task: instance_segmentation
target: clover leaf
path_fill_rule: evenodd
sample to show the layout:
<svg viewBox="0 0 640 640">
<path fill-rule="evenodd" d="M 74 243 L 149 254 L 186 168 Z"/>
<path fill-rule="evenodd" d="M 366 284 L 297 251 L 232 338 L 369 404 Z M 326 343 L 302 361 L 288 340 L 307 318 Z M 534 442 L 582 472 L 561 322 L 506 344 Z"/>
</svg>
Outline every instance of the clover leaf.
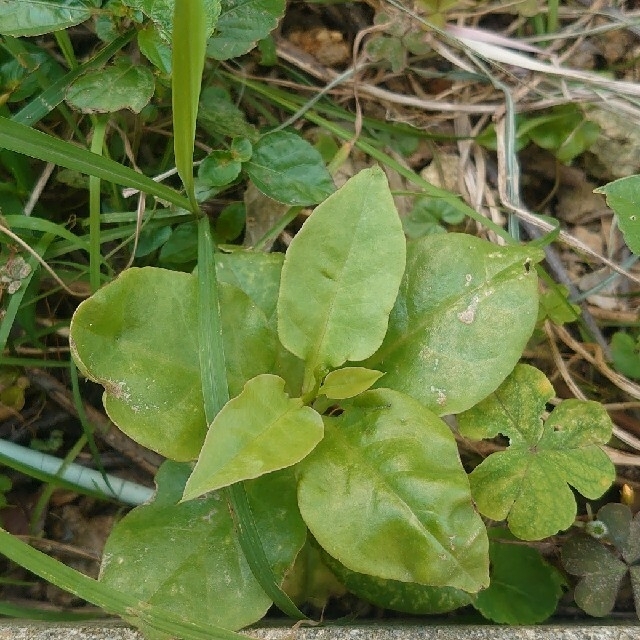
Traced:
<svg viewBox="0 0 640 640">
<path fill-rule="evenodd" d="M 472 494 L 480 513 L 495 520 L 507 519 L 510 530 L 521 539 L 532 540 L 545 538 L 570 527 L 576 517 L 576 504 L 570 485 L 587 498 L 594 499 L 602 495 L 612 483 L 615 476 L 614 466 L 599 445 L 607 442 L 611 435 L 612 425 L 607 413 L 600 403 L 570 399 L 561 403 L 544 422 L 541 418 L 547 402 L 554 396 L 553 387 L 543 373 L 529 365 L 518 365 L 502 385 L 482 402 L 457 417 L 461 435 L 476 439 L 496 437 L 499 433 L 509 438 L 510 446 L 505 450 L 491 454 L 470 475 Z"/>
<path fill-rule="evenodd" d="M 620 587 L 625 577 L 629 574 L 638 616 L 640 617 L 640 566 L 635 565 L 640 559 L 640 514 L 633 518 L 630 509 L 624 504 L 607 504 L 598 511 L 597 520 L 606 527 L 607 533 L 603 539 L 597 540 L 591 536 L 582 534 L 569 539 L 562 548 L 562 562 L 567 572 L 582 577 L 575 588 L 574 597 L 576 604 L 590 615 L 598 617 L 605 616 L 613 609 Z"/>
</svg>

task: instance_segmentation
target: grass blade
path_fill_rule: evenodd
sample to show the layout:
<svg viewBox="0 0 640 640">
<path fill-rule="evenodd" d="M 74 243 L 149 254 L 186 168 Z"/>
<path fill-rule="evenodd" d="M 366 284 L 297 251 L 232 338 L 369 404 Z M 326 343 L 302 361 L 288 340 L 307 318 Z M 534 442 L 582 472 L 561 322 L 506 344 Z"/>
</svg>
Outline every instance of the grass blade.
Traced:
<svg viewBox="0 0 640 640">
<path fill-rule="evenodd" d="M 205 216 L 200 219 L 198 231 L 199 322 L 200 360 L 203 396 L 205 400 L 205 413 L 208 425 L 212 423 L 214 418 L 229 399 L 223 343 L 214 255 L 209 219 Z M 306 619 L 287 595 L 280 587 L 265 553 L 243 484 L 239 483 L 227 488 L 227 495 L 243 552 L 255 577 L 264 591 L 283 612 L 296 619 Z"/>
<path fill-rule="evenodd" d="M 191 0 L 175 3 L 173 30 L 172 63 L 172 97 L 175 159 L 177 170 L 184 185 L 190 202 L 192 212 L 196 213 L 199 208 L 196 200 L 193 171 L 193 158 L 196 122 L 208 32 L 205 9 L 203 0 Z"/>
<path fill-rule="evenodd" d="M 188 210 L 192 207 L 189 200 L 171 188 L 156 182 L 148 177 L 105 157 L 100 156 L 84 149 L 3 117 L 0 117 L 0 147 L 86 174 L 93 175 L 105 180 L 124 186 L 134 188 Z"/>
<path fill-rule="evenodd" d="M 101 608 L 105 611 L 119 616 L 140 626 L 150 628 L 186 640 L 247 640 L 247 636 L 214 626 L 200 623 L 196 621 L 187 621 L 158 607 L 137 600 L 88 577 L 35 549 L 0 528 L 0 553 L 45 580 Z"/>
</svg>

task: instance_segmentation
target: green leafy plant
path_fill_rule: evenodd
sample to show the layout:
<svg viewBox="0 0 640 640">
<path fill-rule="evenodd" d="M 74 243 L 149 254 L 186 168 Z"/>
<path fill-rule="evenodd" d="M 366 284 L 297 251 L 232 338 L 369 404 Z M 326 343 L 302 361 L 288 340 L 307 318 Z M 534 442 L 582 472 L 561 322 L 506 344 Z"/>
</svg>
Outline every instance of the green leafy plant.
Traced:
<svg viewBox="0 0 640 640">
<path fill-rule="evenodd" d="M 480 510 L 498 519 L 508 516 L 511 529 L 523 539 L 539 538 L 570 526 L 575 515 L 560 486 L 552 488 L 559 502 L 528 511 L 525 525 L 519 515 L 520 501 L 510 504 L 508 486 L 518 477 L 529 487 L 521 496 L 530 505 L 550 493 L 546 471 L 524 475 L 534 457 L 543 465 L 558 465 L 550 457 L 560 455 L 567 480 L 588 496 L 600 495 L 612 481 L 612 467 L 597 445 L 610 433 L 610 423 L 597 403 L 562 403 L 534 452 L 525 436 L 549 397 L 551 387 L 539 371 L 522 366 L 496 391 L 516 363 L 535 324 L 537 313 L 536 277 L 531 265 L 541 257 L 537 249 L 495 246 L 472 237 L 453 233 L 422 238 L 406 246 L 383 172 L 374 168 L 363 171 L 318 206 L 291 243 L 283 262 L 277 255 L 238 252 L 215 257 L 226 379 L 231 398 L 207 426 L 198 320 L 200 272 L 188 274 L 154 268 L 130 269 L 79 306 L 71 324 L 72 350 L 82 372 L 105 386 L 105 406 L 112 419 L 132 438 L 183 464 L 172 502 L 159 495 L 151 505 L 136 509 L 114 528 L 103 567 L 103 580 L 125 589 L 118 567 L 135 565 L 135 577 L 157 563 L 155 545 L 167 545 L 167 536 L 157 536 L 156 512 L 166 527 L 180 529 L 184 547 L 194 550 L 156 583 L 152 599 L 175 611 L 184 606 L 175 585 L 193 582 L 189 568 L 203 536 L 185 521 L 195 521 L 189 505 L 221 504 L 225 487 L 241 484 L 264 490 L 263 508 L 280 513 L 303 532 L 311 534 L 343 576 L 362 575 L 367 580 L 412 586 L 453 589 L 442 604 L 440 591 L 431 592 L 433 611 L 459 604 L 488 584 L 488 543 L 485 527 L 473 508 L 469 486 L 451 431 L 437 416 L 458 412 L 463 434 L 483 433 L 494 393 L 507 407 L 516 405 L 523 424 L 492 428 L 513 437 L 514 461 L 503 467 L 505 478 L 480 476 L 482 465 L 471 476 L 471 488 Z M 291 529 L 282 525 L 271 539 L 256 515 L 256 525 L 276 581 L 282 581 L 271 555 L 278 549 L 291 549 L 279 567 L 290 567 L 304 542 L 304 535 L 291 547 L 283 542 Z M 224 552 L 236 572 L 224 574 L 241 590 L 245 580 L 237 543 Z M 247 607 L 241 616 L 228 606 L 210 621 L 233 629 L 247 624 Z M 228 516 L 226 509 L 207 510 L 209 526 Z M 576 479 L 584 464 L 600 470 L 589 481 Z M 290 483 L 289 495 L 264 488 L 270 482 Z M 259 598 L 254 619 L 259 619 L 267 603 Z M 141 585 L 140 599 L 151 597 Z M 522 620 L 544 617 L 533 612 Z"/>
<path fill-rule="evenodd" d="M 553 389 L 540 371 L 517 364 L 540 316 L 536 265 L 544 255 L 534 246 L 498 246 L 462 233 L 431 233 L 478 215 L 450 194 L 420 182 L 426 194 L 402 225 L 384 173 L 377 165 L 359 172 L 337 190 L 318 150 L 289 128 L 264 131 L 248 121 L 225 86 L 201 87 L 205 62 L 242 55 L 268 35 L 284 12 L 283 0 L 165 2 L 126 0 L 109 3 L 70 0 L 62 6 L 26 0 L 19 5 L 0 0 L 0 32 L 9 38 L 58 32 L 93 17 L 104 48 L 91 60 L 65 74 L 51 72 L 55 82 L 10 119 L 0 117 L 0 143 L 9 154 L 25 153 L 89 176 L 89 235 L 79 238 L 57 223 L 16 215 L 6 219 L 32 240 L 34 254 L 55 258 L 79 250 L 89 253 L 88 279 L 94 294 L 77 308 L 71 323 L 71 350 L 82 374 L 104 386 L 104 406 L 112 421 L 137 442 L 169 458 L 157 472 L 155 496 L 120 519 L 107 541 L 98 582 L 80 576 L 1 531 L 2 552 L 28 569 L 139 626 L 152 637 L 237 638 L 231 631 L 260 620 L 273 602 L 290 617 L 305 618 L 296 605 L 320 602 L 345 589 L 382 607 L 413 613 L 439 613 L 470 605 L 496 622 L 534 623 L 552 614 L 563 584 L 560 574 L 520 540 L 536 540 L 570 526 L 577 512 L 568 484 L 592 499 L 607 490 L 614 474 L 601 448 L 612 426 L 597 403 L 563 402 L 543 424 L 540 418 Z M 170 79 L 174 146 L 164 156 L 174 161 L 185 193 L 120 164 L 105 144 L 106 115 L 125 108 L 142 121 L 166 98 Z M 317 205 L 283 254 L 221 245 L 239 237 L 249 215 L 238 201 L 213 220 L 202 212 L 202 203 L 247 180 L 265 196 L 292 208 L 268 227 L 257 249 L 293 219 L 299 207 Z M 136 188 L 156 199 L 134 255 L 150 259 L 157 252 L 159 265 L 117 270 L 103 258 L 100 245 L 138 232 L 133 213 L 109 210 L 122 203 L 118 193 L 101 210 L 102 181 Z M 91 151 L 29 128 L 63 102 L 91 117 Z M 4 346 L 38 262 L 34 255 L 4 260 L 1 285 L 11 297 L 1 335 Z M 490 456 L 468 476 L 446 415 L 457 415 L 462 435 L 477 438 L 509 437 L 510 448 Z M 422 32 L 392 31 L 379 56 L 399 65 L 398 45 L 420 55 Z M 10 95 L 23 100 L 37 91 L 27 73 L 13 67 L 6 72 L 20 79 Z M 194 143 L 197 126 L 211 135 L 213 150 L 198 154 Z M 423 3 L 436 18 L 454 5 L 448 1 Z M 133 40 L 154 69 L 121 49 Z M 511 531 L 486 527 L 481 515 L 506 521 Z M 357 144 L 378 160 L 389 158 L 361 139 Z M 125 220 L 127 225 L 106 234 L 104 220 Z M 588 137 L 574 117 L 568 119 L 581 140 Z M 28 185 L 21 164 L 5 162 Z M 48 69 L 43 59 L 25 56 L 26 63 Z M 336 136 L 351 140 L 351 132 L 327 126 Z M 542 141 L 548 120 L 535 125 Z M 80 140 L 86 134 L 69 118 Z"/>
<path fill-rule="evenodd" d="M 516 130 L 516 143 L 520 149 L 532 143 L 553 153 L 560 162 L 569 163 L 575 158 L 590 148 L 597 138 L 600 132 L 599 126 L 589 118 L 578 105 L 566 105 L 559 107 L 555 107 L 548 114 L 531 118 L 520 118 Z M 491 149 L 496 149 L 495 129 L 491 124 L 475 139 L 481 144 Z"/>
</svg>

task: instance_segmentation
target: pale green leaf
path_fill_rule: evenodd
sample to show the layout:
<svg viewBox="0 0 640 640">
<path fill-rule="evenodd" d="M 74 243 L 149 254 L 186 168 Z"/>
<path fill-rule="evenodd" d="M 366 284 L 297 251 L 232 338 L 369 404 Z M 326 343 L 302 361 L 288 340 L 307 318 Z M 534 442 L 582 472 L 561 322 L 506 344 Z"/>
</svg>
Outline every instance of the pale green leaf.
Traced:
<svg viewBox="0 0 640 640">
<path fill-rule="evenodd" d="M 236 252 L 232 254 L 216 254 L 217 276 L 220 282 L 229 283 L 240 289 L 249 296 L 254 304 L 265 314 L 270 328 L 275 332 L 277 328 L 276 315 L 276 307 L 283 259 L 283 255 L 275 253 Z M 284 348 L 277 337 L 273 336 L 269 339 L 275 341 L 275 363 L 271 371 L 286 380 L 288 393 L 297 397 L 301 392 L 304 363 Z M 236 340 L 238 347 L 238 353 L 250 351 L 247 347 L 243 348 L 244 337 L 240 337 Z M 245 358 L 245 366 L 248 374 L 254 358 Z M 250 376 L 245 375 L 242 384 L 255 375 L 268 370 L 263 369 Z M 247 322 L 238 315 L 236 327 L 241 326 Z M 251 352 L 261 353 L 259 346 L 253 346 Z M 237 395 L 242 387 L 234 387 L 232 395 Z M 227 367 L 234 367 L 232 360 Z M 228 331 L 232 331 L 231 323 Z M 232 380 L 229 372 L 230 385 Z"/>
<path fill-rule="evenodd" d="M 245 54 L 255 46 L 258 40 L 265 38 L 277 25 L 285 10 L 285 0 L 222 0 L 222 5 L 216 31 L 210 40 L 207 50 L 208 55 L 218 60 L 225 60 Z"/>
<path fill-rule="evenodd" d="M 271 199 L 288 204 L 305 206 L 319 203 L 333 193 L 335 189 L 331 176 L 327 170 L 320 154 L 314 147 L 296 133 L 285 131 L 280 131 L 263 135 L 255 145 L 251 159 L 244 165 L 247 173 L 257 188 Z"/>
<path fill-rule="evenodd" d="M 196 457 L 206 434 L 198 355 L 197 279 L 189 274 L 148 267 L 128 269 L 110 284 L 102 288 L 77 308 L 71 323 L 71 346 L 74 357 L 82 372 L 105 387 L 104 402 L 106 411 L 115 424 L 140 444 L 177 460 L 188 460 Z"/>
<path fill-rule="evenodd" d="M 246 382 L 260 374 L 273 371 L 278 358 L 279 342 L 274 328 L 270 326 L 264 314 L 252 301 L 247 294 L 233 286 L 218 282 L 228 388 L 231 397 L 238 395 L 242 390 Z"/>
<path fill-rule="evenodd" d="M 90 18 L 93 10 L 100 4 L 97 0 L 0 0 L 0 34 L 11 36 L 35 36 L 60 30 L 82 23 Z"/>
<path fill-rule="evenodd" d="M 139 443 L 176 460 L 188 460 L 197 458 L 206 433 L 199 360 L 197 309 L 197 277 L 185 273 L 147 267 L 129 269 L 80 305 L 71 322 L 71 342 L 74 357 L 83 373 L 105 387 L 104 403 L 109 416 L 122 430 Z M 239 393 L 248 379 L 271 370 L 277 357 L 275 331 L 269 328 L 264 315 L 243 292 L 230 285 L 220 284 L 220 290 L 224 346 L 227 359 L 227 380 L 233 393 Z"/>
<path fill-rule="evenodd" d="M 233 285 L 246 293 L 271 322 L 275 318 L 277 301 L 280 284 L 280 277 L 284 256 L 279 253 L 262 253 L 246 251 L 229 254 L 220 253 L 216 254 L 216 264 L 218 281 Z"/>
<path fill-rule="evenodd" d="M 223 626 L 229 629 L 238 629 L 262 618 L 271 603 L 251 572 L 240 546 L 228 506 L 219 492 L 200 500 L 177 505 L 191 466 L 166 463 L 157 474 L 158 494 L 151 504 L 137 507 L 116 524 L 105 546 L 100 579 L 105 584 L 165 610 L 175 612 L 186 618 Z M 265 551 L 278 579 L 281 579 L 305 541 L 305 530 L 295 507 L 295 497 L 280 479 L 266 477 L 261 483 L 250 488 L 249 499 L 260 529 L 265 531 Z M 198 587 L 198 597 L 194 597 L 194 586 Z M 286 477 L 286 484 L 291 485 L 291 478 Z M 276 523 L 273 514 L 279 514 Z"/>
<path fill-rule="evenodd" d="M 615 213 L 618 224 L 628 246 L 633 253 L 640 255 L 640 174 L 620 179 L 594 190 L 597 193 L 605 194 L 607 204 Z"/>
<path fill-rule="evenodd" d="M 521 539 L 530 540 L 546 538 L 570 527 L 576 517 L 576 501 L 568 484 L 589 499 L 598 498 L 608 489 L 615 477 L 615 468 L 600 446 L 611 437 L 612 423 L 606 411 L 598 402 L 567 400 L 557 406 L 545 423 L 540 419 L 546 404 L 554 395 L 553 388 L 543 373 L 528 365 L 519 365 L 497 390 L 483 401 L 458 417 L 460 434 L 474 438 L 492 438 L 501 433 L 511 440 L 507 450 L 491 454 L 470 475 L 473 496 L 480 513 L 495 520 L 507 519 L 511 531 Z"/>
<path fill-rule="evenodd" d="M 468 480 L 460 461 L 454 437 L 446 424 L 412 398 L 386 388 L 366 392 L 344 404 L 344 412 L 337 418 L 325 417 L 325 438 L 300 465 L 298 495 L 301 514 L 318 543 L 333 557 L 353 571 L 387 579 L 436 586 L 450 586 L 474 593 L 488 584 L 488 542 L 484 525 L 472 505 Z"/>
<path fill-rule="evenodd" d="M 308 531 L 299 511 L 297 500 L 296 480 L 294 468 L 290 467 L 243 482 L 254 519 L 259 530 L 261 543 L 273 572 L 278 582 L 282 582 L 291 570 L 292 564 L 306 541 Z"/>
<path fill-rule="evenodd" d="M 368 369 L 361 367 L 346 367 L 331 372 L 327 375 L 319 389 L 319 393 L 331 399 L 343 399 L 355 396 L 367 390 L 384 374 L 378 371 Z"/>
<path fill-rule="evenodd" d="M 230 400 L 217 415 L 209 429 L 197 462 L 185 488 L 183 500 L 191 500 L 204 494 L 240 481 L 254 478 L 293 465 L 305 457 L 323 437 L 322 417 L 311 408 L 303 405 L 302 400 L 289 398 L 284 390 L 285 381 L 277 376 L 265 374 L 258 376 L 247 382 L 242 392 L 236 397 Z"/>
<path fill-rule="evenodd" d="M 536 248 L 511 246 L 499 247 L 470 235 L 450 233 L 425 237 L 407 245 L 407 266 L 397 299 L 389 320 L 389 329 L 381 348 L 364 365 L 385 372 L 384 385 L 411 395 L 440 415 L 455 413 L 468 409 L 497 388 L 517 363 L 534 328 L 538 310 L 537 278 L 533 264 L 544 255 Z"/>
<path fill-rule="evenodd" d="M 155 84 L 153 75 L 146 67 L 132 64 L 129 60 L 120 59 L 113 65 L 98 71 L 91 71 L 77 79 L 67 90 L 66 101 L 84 113 L 112 113 L 126 108 L 138 114 L 147 105 L 153 95 Z"/>
<path fill-rule="evenodd" d="M 389 313 L 393 305 L 404 268 L 405 242 L 402 229 L 384 173 L 379 167 L 360 172 L 314 210 L 288 248 L 284 263 L 278 304 L 278 330 L 281 342 L 293 353 L 306 361 L 308 371 L 338 367 L 347 360 L 358 361 L 370 356 L 381 343 L 387 328 Z"/>
</svg>

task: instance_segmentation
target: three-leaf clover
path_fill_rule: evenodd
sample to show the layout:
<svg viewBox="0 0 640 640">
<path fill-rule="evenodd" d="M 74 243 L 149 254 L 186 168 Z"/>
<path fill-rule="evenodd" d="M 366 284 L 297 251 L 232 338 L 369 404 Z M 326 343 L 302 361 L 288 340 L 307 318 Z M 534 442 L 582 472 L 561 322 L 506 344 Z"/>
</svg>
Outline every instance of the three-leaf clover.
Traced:
<svg viewBox="0 0 640 640">
<path fill-rule="evenodd" d="M 615 476 L 615 468 L 600 446 L 610 438 L 612 426 L 606 410 L 596 401 L 564 400 L 544 422 L 542 416 L 547 403 L 554 395 L 553 387 L 543 373 L 528 365 L 519 365 L 496 391 L 474 407 L 458 416 L 459 429 L 463 436 L 477 439 L 494 437 L 500 433 L 510 439 L 510 446 L 505 450 L 491 454 L 470 475 L 472 494 L 480 513 L 495 520 L 507 519 L 510 530 L 518 537 L 525 540 L 542 539 L 570 527 L 576 517 L 576 504 L 570 485 L 587 498 L 594 499 L 602 495 L 612 483 Z"/>
<path fill-rule="evenodd" d="M 606 616 L 613 608 L 623 579 L 629 574 L 637 612 L 640 618 L 640 565 L 635 564 L 640 560 L 640 515 L 636 514 L 634 519 L 628 506 L 620 504 L 607 504 L 598 511 L 597 520 L 607 528 L 607 535 L 600 541 L 591 536 L 582 534 L 569 539 L 562 548 L 562 563 L 568 572 L 582 577 L 575 589 L 574 598 L 577 605 L 591 616 Z"/>
</svg>

